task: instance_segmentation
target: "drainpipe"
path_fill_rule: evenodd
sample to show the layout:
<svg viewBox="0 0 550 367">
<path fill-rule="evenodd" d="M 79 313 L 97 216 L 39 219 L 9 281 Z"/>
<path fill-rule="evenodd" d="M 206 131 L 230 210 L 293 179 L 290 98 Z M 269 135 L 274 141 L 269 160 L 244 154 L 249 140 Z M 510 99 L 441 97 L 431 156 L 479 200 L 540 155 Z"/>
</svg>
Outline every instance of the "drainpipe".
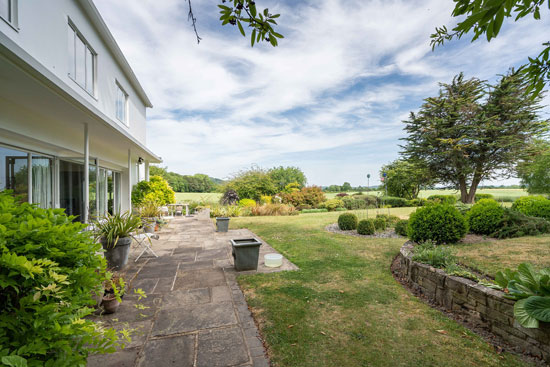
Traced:
<svg viewBox="0 0 550 367">
<path fill-rule="evenodd" d="M 87 122 L 84 126 L 84 208 L 83 219 L 82 217 L 84 223 L 88 223 L 89 219 L 88 217 L 89 213 L 89 137 L 88 126 Z"/>
<path fill-rule="evenodd" d="M 28 203 L 33 203 L 32 194 L 32 154 L 28 152 L 27 157 L 27 167 L 28 173 L 27 177 L 28 183 L 27 182 L 28 188 Z"/>
<path fill-rule="evenodd" d="M 130 213 L 132 209 L 132 202 L 131 198 L 132 188 L 132 168 L 131 153 L 131 149 L 128 149 L 128 206 Z"/>
</svg>

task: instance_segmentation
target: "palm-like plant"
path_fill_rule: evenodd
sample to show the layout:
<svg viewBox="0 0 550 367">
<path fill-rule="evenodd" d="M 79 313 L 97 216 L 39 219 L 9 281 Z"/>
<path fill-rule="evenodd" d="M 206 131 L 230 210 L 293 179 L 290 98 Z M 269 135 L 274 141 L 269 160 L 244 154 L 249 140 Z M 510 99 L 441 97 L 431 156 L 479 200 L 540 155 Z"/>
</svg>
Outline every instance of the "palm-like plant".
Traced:
<svg viewBox="0 0 550 367">
<path fill-rule="evenodd" d="M 107 249 L 111 249 L 116 246 L 120 238 L 131 237 L 131 233 L 137 230 L 141 227 L 142 223 L 140 218 L 131 214 L 129 211 L 121 214 L 119 213 L 113 215 L 108 214 L 94 223 L 95 227 L 95 236 L 97 241 L 101 239 L 105 241 Z"/>
</svg>

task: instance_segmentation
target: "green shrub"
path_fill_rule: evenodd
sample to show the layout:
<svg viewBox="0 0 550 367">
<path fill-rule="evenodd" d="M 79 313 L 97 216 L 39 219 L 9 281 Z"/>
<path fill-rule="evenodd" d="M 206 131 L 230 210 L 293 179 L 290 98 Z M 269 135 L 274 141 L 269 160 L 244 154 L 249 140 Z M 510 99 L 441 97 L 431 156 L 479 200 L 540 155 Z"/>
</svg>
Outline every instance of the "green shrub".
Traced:
<svg viewBox="0 0 550 367">
<path fill-rule="evenodd" d="M 494 196 L 491 194 L 484 194 L 478 193 L 480 194 L 476 194 L 474 198 L 475 202 L 477 202 L 483 199 L 494 199 Z"/>
<path fill-rule="evenodd" d="M 154 201 L 159 203 L 159 205 L 164 205 L 177 202 L 176 201 L 174 192 L 165 179 L 160 176 L 150 176 L 149 181 L 141 181 L 135 185 L 132 191 L 132 204 L 137 207 L 142 205 L 145 201 Z"/>
<path fill-rule="evenodd" d="M 344 207 L 349 210 L 353 210 L 366 209 L 368 206 L 367 202 L 363 199 L 352 196 L 347 196 L 349 197 L 345 197 L 342 199 Z"/>
<path fill-rule="evenodd" d="M 372 219 L 365 219 L 358 222 L 357 229 L 358 234 L 365 235 L 371 235 L 375 233 L 375 227 L 374 220 Z"/>
<path fill-rule="evenodd" d="M 322 209 L 319 208 L 315 209 L 305 209 L 301 210 L 301 213 L 315 213 L 328 212 L 328 209 Z"/>
<path fill-rule="evenodd" d="M 239 200 L 238 205 L 241 207 L 245 207 L 243 208 L 249 207 L 253 207 L 257 205 L 256 201 L 252 199 L 248 199 L 244 198 L 244 199 Z"/>
<path fill-rule="evenodd" d="M 355 214 L 349 213 L 343 213 L 345 214 L 341 214 L 338 218 L 338 225 L 341 231 L 342 230 L 354 230 L 357 228 L 358 220 L 357 216 Z"/>
<path fill-rule="evenodd" d="M 378 216 L 373 220 L 375 228 L 378 231 L 383 231 L 386 229 L 387 225 L 386 219 L 383 217 L 378 217 Z"/>
<path fill-rule="evenodd" d="M 473 204 L 467 204 L 460 202 L 456 202 L 458 203 L 454 204 L 454 207 L 459 210 L 461 214 L 466 215 L 468 211 L 472 208 Z"/>
<path fill-rule="evenodd" d="M 420 198 L 416 198 L 407 201 L 407 205 L 405 206 L 412 207 L 417 207 L 426 205 L 428 201 L 426 200 L 428 199 Z"/>
<path fill-rule="evenodd" d="M 239 198 L 248 198 L 260 202 L 261 196 L 274 195 L 278 192 L 278 188 L 268 171 L 265 170 L 258 167 L 253 167 L 250 169 L 238 172 L 232 179 L 225 183 L 224 191 L 233 190 L 238 194 Z"/>
<path fill-rule="evenodd" d="M 377 213 L 376 218 L 381 218 L 385 219 L 387 228 L 388 227 L 393 227 L 400 219 L 400 218 L 394 215 L 382 214 L 378 214 Z"/>
<path fill-rule="evenodd" d="M 455 208 L 451 205 L 435 203 L 424 207 L 419 208 L 409 216 L 408 236 L 411 240 L 416 242 L 433 241 L 437 244 L 448 243 L 454 243 L 463 238 L 467 231 L 467 222 L 463 215 Z"/>
<path fill-rule="evenodd" d="M 347 209 L 342 207 L 337 207 L 339 208 L 336 208 L 332 211 L 347 211 Z"/>
<path fill-rule="evenodd" d="M 21 366 L 84 366 L 88 355 L 95 353 L 113 352 L 118 345 L 116 331 L 99 328 L 84 316 L 91 314 L 94 303 L 93 292 L 99 293 L 105 276 L 105 262 L 103 258 L 101 245 L 93 241 L 89 233 L 81 233 L 85 225 L 73 221 L 74 217 L 67 217 L 62 209 L 41 209 L 26 203 L 20 203 L 7 192 L 2 192 L 0 198 L 0 353 L 2 365 Z M 19 360 L 13 364 L 6 363 L 6 360 Z"/>
<path fill-rule="evenodd" d="M 383 206 L 400 207 L 406 207 L 408 203 L 408 200 L 403 198 L 398 197 L 384 196 L 383 196 L 378 198 L 378 204 L 381 208 Z"/>
<path fill-rule="evenodd" d="M 334 199 L 330 199 L 326 201 L 319 204 L 318 208 L 322 209 L 326 209 L 329 211 L 333 211 L 337 208 L 340 208 L 344 206 L 343 200 L 335 198 Z"/>
<path fill-rule="evenodd" d="M 525 196 L 517 199 L 512 205 L 512 209 L 522 213 L 528 216 L 538 217 L 543 218 L 550 220 L 550 200 L 542 196 Z"/>
<path fill-rule="evenodd" d="M 300 205 L 306 204 L 315 207 L 326 200 L 325 195 L 320 187 L 314 186 L 309 187 L 305 187 L 298 191 L 294 191 L 289 193 L 281 193 L 282 202 L 286 204 L 291 204 L 296 207 Z"/>
<path fill-rule="evenodd" d="M 427 198 L 430 201 L 438 202 L 443 204 L 447 204 L 454 205 L 457 201 L 457 197 L 454 195 L 432 195 Z"/>
<path fill-rule="evenodd" d="M 395 232 L 399 235 L 406 237 L 407 235 L 408 224 L 408 220 L 399 220 L 395 225 Z"/>
<path fill-rule="evenodd" d="M 508 202 L 513 203 L 517 198 L 518 197 L 508 196 L 500 196 L 495 199 L 499 202 Z"/>
<path fill-rule="evenodd" d="M 550 233 L 550 222 L 542 218 L 533 217 L 527 216 L 521 213 L 508 208 L 504 208 L 503 216 L 497 230 L 491 234 L 491 236 L 499 239 L 508 238 L 513 238 L 525 236 L 531 236 Z"/>
<path fill-rule="evenodd" d="M 231 189 L 226 189 L 223 195 L 220 199 L 220 204 L 225 205 L 237 205 L 239 201 L 239 196 L 237 192 L 235 190 Z"/>
<path fill-rule="evenodd" d="M 456 264 L 456 258 L 450 248 L 445 246 L 438 246 L 433 241 L 427 241 L 423 243 L 415 246 L 413 250 L 413 255 L 412 260 L 439 268 L 444 268 L 449 265 Z"/>
<path fill-rule="evenodd" d="M 478 234 L 488 235 L 494 232 L 498 229 L 504 213 L 504 209 L 494 199 L 481 199 L 474 205 L 470 209 L 467 214 L 467 218 L 469 226 L 471 232 Z"/>
</svg>

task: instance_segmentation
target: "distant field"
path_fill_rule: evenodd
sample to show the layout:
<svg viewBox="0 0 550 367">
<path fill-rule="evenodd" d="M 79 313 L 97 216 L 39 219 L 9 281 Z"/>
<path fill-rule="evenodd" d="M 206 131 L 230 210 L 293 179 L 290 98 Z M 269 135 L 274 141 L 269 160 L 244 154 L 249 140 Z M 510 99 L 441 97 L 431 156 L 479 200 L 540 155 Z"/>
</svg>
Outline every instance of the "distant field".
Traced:
<svg viewBox="0 0 550 367">
<path fill-rule="evenodd" d="M 176 193 L 176 198 L 177 202 L 195 201 L 218 202 L 222 195 L 221 193 Z M 492 194 L 497 199 L 501 197 L 511 197 L 516 198 L 528 195 L 526 191 L 522 189 L 485 189 L 483 190 L 478 190 L 477 193 Z M 428 196 L 438 194 L 449 195 L 458 195 L 459 191 L 449 190 L 422 190 L 419 196 L 423 198 L 430 197 Z M 335 197 L 337 193 L 326 193 L 326 198 L 330 199 Z M 367 192 L 371 195 L 378 195 L 381 193 L 376 191 Z M 352 194 L 354 192 L 348 192 L 348 194 Z"/>
</svg>

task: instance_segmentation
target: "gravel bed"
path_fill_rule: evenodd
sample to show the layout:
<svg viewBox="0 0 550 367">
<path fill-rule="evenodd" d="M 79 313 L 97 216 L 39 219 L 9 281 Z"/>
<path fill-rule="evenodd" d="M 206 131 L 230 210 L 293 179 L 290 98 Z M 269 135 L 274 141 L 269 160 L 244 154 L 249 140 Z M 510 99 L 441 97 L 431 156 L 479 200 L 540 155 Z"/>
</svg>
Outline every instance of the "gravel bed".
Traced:
<svg viewBox="0 0 550 367">
<path fill-rule="evenodd" d="M 383 232 L 377 232 L 372 235 L 362 235 L 358 234 L 356 230 L 340 230 L 337 223 L 328 225 L 324 229 L 329 232 L 341 234 L 358 237 L 371 238 L 404 238 L 397 234 L 393 228 L 388 229 Z"/>
</svg>

